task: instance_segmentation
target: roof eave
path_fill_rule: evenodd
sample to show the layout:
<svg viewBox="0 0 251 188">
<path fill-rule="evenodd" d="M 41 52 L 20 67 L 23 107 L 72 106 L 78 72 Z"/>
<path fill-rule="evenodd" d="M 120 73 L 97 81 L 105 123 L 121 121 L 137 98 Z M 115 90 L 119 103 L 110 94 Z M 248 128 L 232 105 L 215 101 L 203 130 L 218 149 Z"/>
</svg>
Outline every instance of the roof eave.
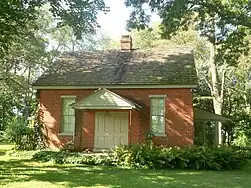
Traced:
<svg viewBox="0 0 251 188">
<path fill-rule="evenodd" d="M 146 85 L 135 85 L 137 84 L 131 85 L 115 85 L 112 84 L 108 85 L 91 85 L 87 86 L 75 85 L 65 85 L 67 86 L 60 85 L 33 85 L 33 88 L 36 89 L 74 89 L 96 89 L 100 88 L 117 89 L 122 89 L 126 88 L 131 89 L 135 89 L 160 88 L 166 89 L 169 88 L 186 88 L 190 89 L 197 88 L 197 85 L 195 84 L 189 85 L 183 84 L 185 85 L 158 85 L 160 84 L 152 85 L 154 84 L 149 85 L 145 84 Z"/>
<path fill-rule="evenodd" d="M 112 107 L 106 106 L 107 107 L 101 106 L 95 106 L 97 107 L 93 106 L 86 106 L 84 107 L 73 107 L 74 109 L 79 110 L 130 110 L 134 109 L 137 110 L 140 108 L 129 106 L 122 106 L 118 107 L 110 106 Z"/>
</svg>

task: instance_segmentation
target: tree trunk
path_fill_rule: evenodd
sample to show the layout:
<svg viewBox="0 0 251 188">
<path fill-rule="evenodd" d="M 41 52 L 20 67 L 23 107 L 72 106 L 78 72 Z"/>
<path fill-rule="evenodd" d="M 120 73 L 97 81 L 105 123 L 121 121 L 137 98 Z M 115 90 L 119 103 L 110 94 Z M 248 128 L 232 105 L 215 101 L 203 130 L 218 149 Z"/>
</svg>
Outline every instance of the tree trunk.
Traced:
<svg viewBox="0 0 251 188">
<path fill-rule="evenodd" d="M 217 145 L 221 145 L 222 143 L 222 123 L 220 122 L 216 122 L 215 133 L 215 144 Z M 223 114 L 222 113 L 222 103 L 217 101 L 216 99 L 213 99 L 214 109 L 215 113 L 219 115 Z"/>
<path fill-rule="evenodd" d="M 25 99 L 25 118 L 26 124 L 28 123 L 29 113 L 29 106 L 30 108 L 29 103 L 30 103 L 29 96 L 30 98 L 29 93 L 30 82 L 31 72 L 31 67 L 29 64 L 28 73 L 27 84 L 26 88 Z"/>
<path fill-rule="evenodd" d="M 220 92 L 219 86 L 218 73 L 215 60 L 215 46 L 214 44 L 210 44 L 210 55 L 209 66 L 211 73 L 211 94 L 213 98 L 213 102 L 214 112 L 219 115 L 223 114 L 222 113 L 223 99 L 223 87 L 222 87 Z M 221 122 L 217 122 L 216 124 L 215 133 L 215 144 L 217 145 L 221 145 L 222 141 L 222 137 L 221 133 L 222 129 L 222 124 Z M 224 84 L 224 82 L 222 79 L 222 84 Z"/>
</svg>

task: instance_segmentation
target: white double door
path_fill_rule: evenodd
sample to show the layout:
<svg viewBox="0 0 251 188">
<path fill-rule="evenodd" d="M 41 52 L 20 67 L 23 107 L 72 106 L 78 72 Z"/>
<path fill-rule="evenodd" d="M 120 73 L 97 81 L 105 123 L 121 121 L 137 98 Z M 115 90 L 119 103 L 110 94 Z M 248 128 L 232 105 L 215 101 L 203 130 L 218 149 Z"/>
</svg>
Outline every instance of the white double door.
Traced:
<svg viewBox="0 0 251 188">
<path fill-rule="evenodd" d="M 94 145 L 94 149 L 96 150 L 109 149 L 113 148 L 118 145 L 123 144 L 128 144 L 128 113 L 126 112 L 96 112 L 95 115 L 95 126 Z"/>
</svg>

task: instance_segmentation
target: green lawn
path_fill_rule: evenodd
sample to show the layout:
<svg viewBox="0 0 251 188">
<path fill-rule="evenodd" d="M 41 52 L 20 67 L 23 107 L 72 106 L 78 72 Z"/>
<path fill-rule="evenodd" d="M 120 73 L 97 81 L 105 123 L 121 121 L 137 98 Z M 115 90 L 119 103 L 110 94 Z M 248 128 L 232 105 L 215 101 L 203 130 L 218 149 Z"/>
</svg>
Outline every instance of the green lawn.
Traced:
<svg viewBox="0 0 251 188">
<path fill-rule="evenodd" d="M 3 155 L 6 151 L 11 150 L 14 146 L 15 145 L 4 144 L 0 143 L 0 155 Z"/>
<path fill-rule="evenodd" d="M 33 161 L 30 159 L 23 159 L 4 156 L 0 156 L 0 187 L 9 187 L 11 188 L 16 187 L 20 188 L 24 187 L 37 188 L 43 187 L 47 188 L 66 187 L 92 187 L 115 188 L 128 187 L 145 188 L 149 187 L 158 188 L 164 187 L 187 188 L 191 187 L 228 188 L 251 188 L 251 169 L 249 166 L 245 169 L 237 171 L 225 171 L 221 172 L 211 171 L 199 171 L 177 170 L 163 170 L 159 171 L 149 170 L 137 170 L 121 169 L 113 167 L 92 166 L 76 165 L 55 165 L 51 163 L 41 163 Z"/>
</svg>

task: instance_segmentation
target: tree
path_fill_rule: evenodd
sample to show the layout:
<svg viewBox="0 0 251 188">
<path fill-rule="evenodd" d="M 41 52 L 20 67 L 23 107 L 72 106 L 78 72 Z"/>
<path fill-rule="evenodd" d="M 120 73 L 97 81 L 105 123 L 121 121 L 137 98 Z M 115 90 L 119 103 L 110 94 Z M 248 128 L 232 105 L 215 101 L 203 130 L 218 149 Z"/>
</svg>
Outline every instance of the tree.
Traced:
<svg viewBox="0 0 251 188">
<path fill-rule="evenodd" d="M 159 34 L 158 26 L 159 25 L 155 24 L 152 29 L 137 30 L 135 29 L 131 31 L 131 33 L 133 40 L 133 44 L 134 48 L 144 49 L 153 48 L 159 46 L 162 40 Z"/>
<path fill-rule="evenodd" d="M 4 58 L 0 59 L 0 67 L 1 73 L 4 77 L 5 86 L 0 90 L 0 107 L 1 111 L 0 116 L 0 127 L 3 131 L 7 125 L 12 121 L 13 117 L 18 116 L 23 116 L 27 120 L 30 115 L 34 114 L 36 102 L 35 92 L 31 88 L 31 84 L 36 76 L 38 70 L 43 67 L 47 60 L 50 55 L 50 53 L 46 51 L 45 42 L 42 37 L 34 36 L 35 37 L 19 38 L 17 42 L 13 42 L 9 45 L 11 50 Z"/>
<path fill-rule="evenodd" d="M 231 142 L 237 145 L 242 145 L 251 144 L 251 123 L 250 119 L 251 111 L 250 112 L 251 106 L 251 90 L 246 87 L 246 83 L 250 80 L 251 62 L 251 55 L 250 57 L 251 50 L 247 56 L 240 56 L 240 62 L 237 67 L 232 67 L 226 74 L 226 86 L 224 100 L 223 113 L 228 116 L 232 117 L 232 122 L 227 126 L 223 127 L 225 135 L 224 136 L 227 142 Z"/>
<path fill-rule="evenodd" d="M 112 40 L 103 33 L 102 29 L 98 28 L 97 27 L 96 32 L 82 34 L 80 38 L 75 35 L 73 30 L 70 26 L 66 25 L 59 28 L 56 26 L 52 13 L 49 10 L 51 6 L 47 5 L 40 8 L 37 19 L 38 28 L 38 35 L 46 40 L 47 46 L 47 50 L 53 51 L 55 55 L 59 55 L 58 53 L 62 52 L 73 51 L 86 50 L 90 51 L 100 49 L 105 49 L 110 48 Z"/>
<path fill-rule="evenodd" d="M 37 9 L 36 18 L 34 21 L 27 23 L 24 28 L 25 32 L 23 36 L 15 35 L 15 40 L 9 40 L 8 48 L 9 50 L 0 60 L 0 74 L 4 79 L 4 87 L 0 89 L 0 131 L 5 129 L 16 117 L 22 117 L 27 122 L 30 117 L 34 117 L 37 108 L 36 91 L 31 88 L 31 83 L 47 69 L 56 58 L 66 51 L 83 50 L 83 49 L 92 50 L 105 47 L 110 39 L 101 33 L 97 27 L 96 33 L 87 33 L 79 38 L 74 34 L 73 30 L 70 26 L 66 25 L 58 27 L 52 14 L 49 10 L 51 6 L 47 5 Z"/>
<path fill-rule="evenodd" d="M 202 47 L 206 44 L 206 43 L 204 39 L 198 35 L 198 34 L 194 27 L 190 26 L 187 31 L 184 31 L 180 30 L 174 35 L 169 39 L 163 39 L 160 34 L 161 34 L 160 31 L 159 27 L 160 23 L 156 22 L 151 25 L 151 28 L 147 28 L 139 30 L 135 29 L 131 29 L 130 35 L 132 35 L 133 41 L 133 46 L 136 48 L 142 49 L 159 48 L 164 48 L 166 47 L 182 45 L 191 46 L 196 50 L 196 59 L 201 61 L 201 57 L 205 55 L 204 54 L 205 48 Z"/>
<path fill-rule="evenodd" d="M 95 0 L 91 1 L 85 0 L 80 1 L 78 0 L 42 0 L 44 1 L 36 0 L 31 0 L 27 1 L 23 0 L 17 0 L 13 1 L 9 0 L 0 1 L 0 48 L 1 56 L 7 53 L 7 50 L 10 49 L 10 44 L 18 38 L 25 37 L 30 35 L 34 35 L 35 31 L 34 32 L 30 32 L 27 30 L 27 26 L 36 21 L 38 17 L 39 8 L 46 4 L 50 4 L 50 10 L 55 20 L 58 27 L 61 27 L 67 25 L 72 28 L 76 37 L 80 39 L 83 34 L 90 33 L 94 33 L 97 27 L 99 27 L 97 20 L 97 15 L 99 11 L 107 12 L 108 10 L 103 0 Z M 32 24 L 34 29 L 36 30 L 37 28 L 35 24 Z"/>
<path fill-rule="evenodd" d="M 112 44 L 113 40 L 106 36 L 102 33 L 102 30 L 98 29 L 97 30 L 95 34 L 86 34 L 80 39 L 76 38 L 71 27 L 67 26 L 65 26 L 59 29 L 55 29 L 50 33 L 48 33 L 48 43 L 50 46 L 51 50 L 57 53 L 58 52 L 80 51 L 83 50 L 93 51 L 94 50 L 110 49 L 117 46 L 115 45 L 117 44 Z"/>
<path fill-rule="evenodd" d="M 248 50 L 246 37 L 251 27 L 251 17 L 250 13 L 251 9 L 251 4 L 249 1 L 241 0 L 228 1 L 222 0 L 171 0 L 167 1 L 163 0 L 147 0 L 143 1 L 139 0 L 126 0 L 126 6 L 133 8 L 128 24 L 128 28 L 137 28 L 141 29 L 146 27 L 150 20 L 145 9 L 145 4 L 148 4 L 152 11 L 156 11 L 162 20 L 160 28 L 163 37 L 168 38 L 177 33 L 178 30 L 186 30 L 191 24 L 195 24 L 195 27 L 202 36 L 206 37 L 209 43 L 210 54 L 208 62 L 208 67 L 209 79 L 208 84 L 213 100 L 213 104 L 215 113 L 221 115 L 222 112 L 224 97 L 225 73 L 229 66 L 236 65 L 240 56 Z M 221 144 L 221 123 L 218 123 L 217 127 L 216 142 L 217 144 Z"/>
</svg>

